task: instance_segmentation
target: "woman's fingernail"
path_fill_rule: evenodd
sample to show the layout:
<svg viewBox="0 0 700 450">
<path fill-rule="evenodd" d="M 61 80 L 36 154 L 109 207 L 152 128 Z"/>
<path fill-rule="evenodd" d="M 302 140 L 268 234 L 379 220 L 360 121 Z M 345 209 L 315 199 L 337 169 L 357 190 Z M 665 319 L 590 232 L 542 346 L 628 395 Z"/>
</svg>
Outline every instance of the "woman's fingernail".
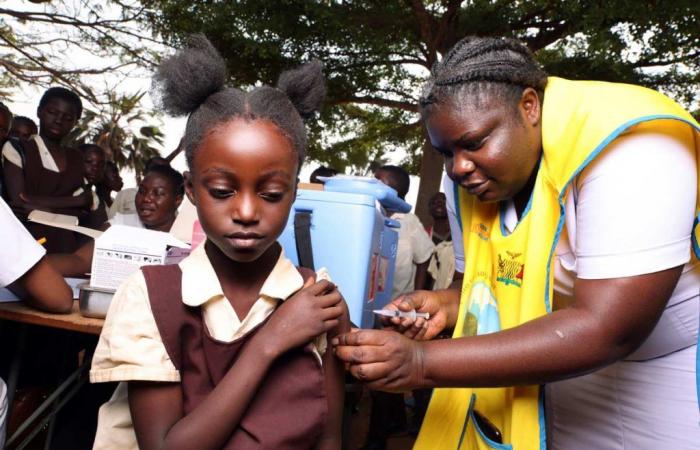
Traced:
<svg viewBox="0 0 700 450">
<path fill-rule="evenodd" d="M 334 346 L 337 346 L 339 343 L 339 339 L 336 337 L 331 340 L 331 344 Z"/>
</svg>

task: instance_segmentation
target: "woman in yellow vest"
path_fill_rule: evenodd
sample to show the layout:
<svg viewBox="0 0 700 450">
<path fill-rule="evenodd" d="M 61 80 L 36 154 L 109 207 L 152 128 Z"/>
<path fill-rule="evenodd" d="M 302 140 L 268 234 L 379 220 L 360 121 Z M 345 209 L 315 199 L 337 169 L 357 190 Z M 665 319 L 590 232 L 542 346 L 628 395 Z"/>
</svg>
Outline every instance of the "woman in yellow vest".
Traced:
<svg viewBox="0 0 700 450">
<path fill-rule="evenodd" d="M 339 337 L 335 342 L 337 355 L 349 363 L 351 372 L 374 389 L 399 390 L 427 387 L 436 388 L 415 449 L 688 449 L 700 446 L 700 417 L 697 400 L 696 371 L 700 285 L 700 265 L 697 260 L 699 125 L 681 106 L 657 92 L 636 86 L 546 77 L 525 46 L 517 41 L 497 38 L 465 38 L 434 66 L 421 98 L 422 116 L 432 145 L 444 156 L 454 219 L 456 254 L 464 255 L 462 288 L 417 292 L 395 299 L 393 307 L 430 313 L 429 320 L 394 319 L 393 327 L 399 331 L 364 330 Z M 445 328 L 455 329 L 453 340 L 429 340 Z"/>
</svg>

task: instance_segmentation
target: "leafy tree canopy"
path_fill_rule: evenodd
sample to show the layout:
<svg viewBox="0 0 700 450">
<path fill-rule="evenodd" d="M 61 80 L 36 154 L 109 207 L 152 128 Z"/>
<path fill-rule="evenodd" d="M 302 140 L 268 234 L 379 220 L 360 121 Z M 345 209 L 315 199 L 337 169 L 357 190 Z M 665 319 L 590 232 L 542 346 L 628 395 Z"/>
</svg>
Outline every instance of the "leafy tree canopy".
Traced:
<svg viewBox="0 0 700 450">
<path fill-rule="evenodd" d="M 384 0 L 336 1 L 332 0 L 216 1 L 143 0 L 150 23 L 168 44 L 178 48 L 186 34 L 203 31 L 226 58 L 233 85 L 273 84 L 280 72 L 314 56 L 325 63 L 329 86 L 328 105 L 313 130 L 311 157 L 335 168 L 364 172 L 372 162 L 380 161 L 397 148 L 406 152 L 405 166 L 422 177 L 418 214 L 425 218 L 424 204 L 438 186 L 441 161 L 434 152 L 423 152 L 424 140 L 417 112 L 417 98 L 422 80 L 438 57 L 465 35 L 510 36 L 526 41 L 549 73 L 575 79 L 595 79 L 636 83 L 663 90 L 688 106 L 695 105 L 700 75 L 700 9 L 696 0 L 648 1 L 612 0 L 529 0 L 525 1 L 483 0 L 458 1 Z"/>
</svg>

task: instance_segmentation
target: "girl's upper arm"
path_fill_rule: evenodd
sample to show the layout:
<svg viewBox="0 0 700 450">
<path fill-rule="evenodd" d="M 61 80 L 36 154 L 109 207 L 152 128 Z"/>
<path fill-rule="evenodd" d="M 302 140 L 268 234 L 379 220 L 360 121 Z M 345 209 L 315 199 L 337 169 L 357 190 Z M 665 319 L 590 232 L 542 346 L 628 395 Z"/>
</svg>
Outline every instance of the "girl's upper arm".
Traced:
<svg viewBox="0 0 700 450">
<path fill-rule="evenodd" d="M 335 355 L 332 348 L 328 347 L 323 357 L 323 363 L 325 380 L 325 384 L 328 406 L 328 419 L 326 422 L 326 426 L 316 447 L 319 450 L 324 450 L 339 449 L 341 444 L 342 434 L 342 420 L 344 400 L 345 380 L 345 375 L 344 364 Z M 343 306 L 344 312 L 337 327 L 327 333 L 328 343 L 336 336 L 350 331 L 350 326 L 349 313 L 347 309 L 347 305 L 343 301 Z"/>
<path fill-rule="evenodd" d="M 159 449 L 163 448 L 166 436 L 171 428 L 184 416 L 182 394 L 180 383 L 171 383 L 136 381 L 129 381 L 128 386 L 128 399 L 134 428 L 140 450 L 146 450 Z"/>
</svg>

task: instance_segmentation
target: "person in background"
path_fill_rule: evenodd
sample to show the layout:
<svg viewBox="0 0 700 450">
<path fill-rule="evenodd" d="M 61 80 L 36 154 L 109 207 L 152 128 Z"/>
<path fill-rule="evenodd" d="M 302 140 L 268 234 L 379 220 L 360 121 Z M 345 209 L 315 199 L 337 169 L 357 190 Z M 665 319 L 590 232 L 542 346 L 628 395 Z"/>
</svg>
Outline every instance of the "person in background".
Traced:
<svg viewBox="0 0 700 450">
<path fill-rule="evenodd" d="M 31 306 L 52 313 L 70 313 L 73 303 L 72 290 L 66 283 L 62 276 L 50 265 L 45 256 L 46 251 L 27 231 L 15 216 L 4 200 L 0 199 L 0 235 L 4 237 L 4 242 L 0 249 L 0 287 L 7 287 Z M 7 400 L 7 389 L 2 379 L 0 379 L 0 448 L 4 448 L 5 430 L 6 417 L 9 407 Z"/>
<path fill-rule="evenodd" d="M 21 142 L 23 150 L 22 154 L 9 142 L 2 147 L 3 168 L 3 176 L 8 202 L 20 219 L 24 219 L 34 209 L 81 217 L 87 214 L 93 202 L 92 193 L 80 190 L 84 182 L 84 168 L 82 154 L 76 149 L 65 147 L 61 143 L 74 127 L 82 113 L 82 102 L 75 92 L 61 87 L 52 87 L 46 91 L 40 100 L 37 112 L 40 121 L 39 132 L 29 140 Z M 45 246 L 48 253 L 74 251 L 78 245 L 76 233 L 65 230 L 33 223 L 24 224 L 36 239 L 46 238 Z"/>
<path fill-rule="evenodd" d="M 89 213 L 81 218 L 80 225 L 90 228 L 99 229 L 107 220 L 107 206 L 100 198 L 96 191 L 96 186 L 103 182 L 106 160 L 106 154 L 103 148 L 94 144 L 83 144 L 78 147 L 83 156 L 83 160 L 85 169 L 85 184 L 83 188 L 86 192 L 89 191 L 93 198 L 92 205 Z"/>
<path fill-rule="evenodd" d="M 12 122 L 12 126 L 9 133 L 9 137 L 13 137 L 23 141 L 30 139 L 34 135 L 38 134 L 38 129 L 36 123 L 31 119 L 25 116 L 15 116 Z"/>
<path fill-rule="evenodd" d="M 310 178 L 310 183 L 325 184 L 325 181 L 319 179 L 318 177 L 333 177 L 339 173 L 337 170 L 323 166 L 320 166 L 311 173 Z"/>
<path fill-rule="evenodd" d="M 446 198 L 445 194 L 441 192 L 437 192 L 431 198 L 429 202 L 429 212 L 433 220 L 432 226 L 428 227 L 427 231 L 435 245 L 435 249 L 429 263 L 428 272 L 431 278 L 427 283 L 427 287 L 434 289 L 447 289 L 452 283 L 455 272 L 455 256 L 450 229 L 446 205 Z"/>
<path fill-rule="evenodd" d="M 0 145 L 3 145 L 8 137 L 9 134 L 12 127 L 13 120 L 13 116 L 10 110 L 4 103 L 0 102 Z"/>
<path fill-rule="evenodd" d="M 127 188 L 119 191 L 108 211 L 108 216 L 111 220 L 117 213 L 126 214 L 133 214 L 136 212 L 135 207 L 135 199 L 137 188 Z M 170 167 L 169 161 L 165 158 L 159 156 L 155 156 L 148 159 L 145 164 L 144 169 L 144 173 L 147 173 L 152 167 L 159 166 L 165 166 Z"/>
<path fill-rule="evenodd" d="M 114 201 L 110 193 L 114 192 L 119 193 L 123 187 L 123 179 L 122 179 L 118 168 L 115 162 L 109 159 L 105 164 L 104 173 L 102 181 L 96 185 L 96 192 L 101 202 L 103 202 L 108 209 L 110 209 Z"/>
<path fill-rule="evenodd" d="M 396 220 L 400 223 L 399 234 L 392 291 L 392 299 L 406 292 L 424 288 L 427 280 L 427 270 L 430 258 L 433 253 L 434 246 L 423 225 L 415 214 L 388 211 L 392 219 Z M 385 449 L 388 437 L 393 433 L 407 430 L 407 422 L 404 395 L 400 393 L 389 393 L 378 391 L 371 391 L 372 399 L 372 406 L 367 440 L 363 448 L 367 450 Z M 392 165 L 386 165 L 379 168 L 375 173 L 375 177 L 386 185 L 394 189 L 400 198 L 404 200 L 410 186 L 410 176 L 403 168 Z"/>
<path fill-rule="evenodd" d="M 184 191 L 184 177 L 174 169 L 168 166 L 156 166 L 151 167 L 150 171 L 145 174 L 138 188 L 135 200 L 136 212 L 132 214 L 117 214 L 108 222 L 103 224 L 100 229 L 105 230 L 111 225 L 124 225 L 164 232 L 168 232 L 172 226 L 177 215 L 177 210 L 183 199 Z M 81 276 L 90 271 L 94 248 L 94 240 L 90 240 L 72 253 L 53 254 L 48 256 L 50 263 L 64 276 Z"/>
</svg>

